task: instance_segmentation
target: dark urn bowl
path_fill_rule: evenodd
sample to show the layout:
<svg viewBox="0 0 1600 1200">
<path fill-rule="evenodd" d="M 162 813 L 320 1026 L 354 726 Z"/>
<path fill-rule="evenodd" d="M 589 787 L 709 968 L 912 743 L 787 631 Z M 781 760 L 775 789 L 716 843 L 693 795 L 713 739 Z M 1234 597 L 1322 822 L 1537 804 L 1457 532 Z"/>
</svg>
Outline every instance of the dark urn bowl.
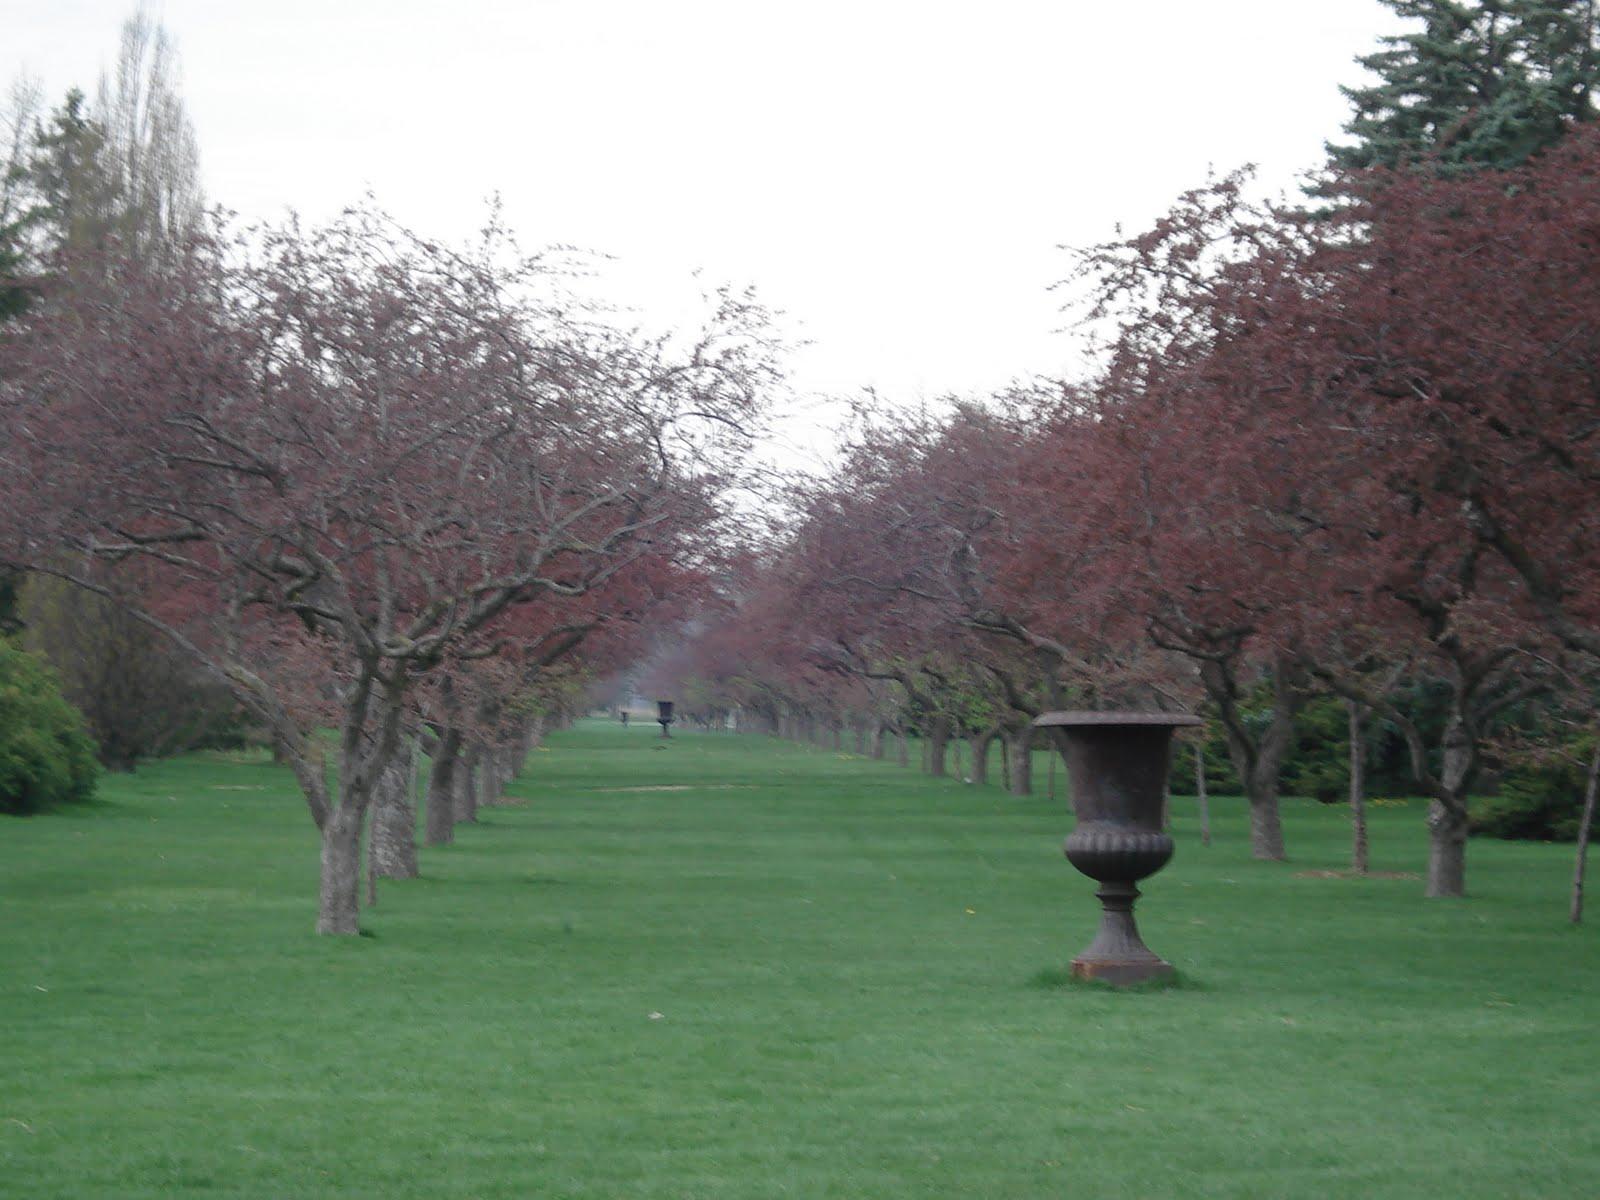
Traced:
<svg viewBox="0 0 1600 1200">
<path fill-rule="evenodd" d="M 1067 838 L 1064 845 L 1065 854 L 1072 865 L 1085 875 L 1099 882 L 1123 881 L 1135 882 L 1154 874 L 1170 860 L 1174 852 L 1174 842 L 1162 832 L 1148 832 L 1108 823 L 1091 823 L 1079 826 Z"/>
<path fill-rule="evenodd" d="M 1074 976 L 1127 984 L 1170 975 L 1174 969 L 1143 946 L 1131 913 L 1139 893 L 1136 883 L 1160 870 L 1171 859 L 1175 846 L 1162 827 L 1171 738 L 1176 728 L 1200 724 L 1199 719 L 1185 714 L 1149 713 L 1054 712 L 1041 715 L 1033 724 L 1048 731 L 1066 762 L 1077 825 L 1065 843 L 1065 854 L 1074 867 L 1102 885 L 1097 893 L 1103 907 L 1102 924 L 1093 942 L 1071 963 Z"/>
</svg>

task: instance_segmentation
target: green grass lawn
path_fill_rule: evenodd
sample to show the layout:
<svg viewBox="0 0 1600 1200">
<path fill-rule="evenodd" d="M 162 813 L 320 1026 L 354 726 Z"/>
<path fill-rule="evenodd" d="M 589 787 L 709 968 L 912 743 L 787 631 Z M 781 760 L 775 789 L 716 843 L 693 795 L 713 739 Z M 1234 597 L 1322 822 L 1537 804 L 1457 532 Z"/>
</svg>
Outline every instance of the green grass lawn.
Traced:
<svg viewBox="0 0 1600 1200">
<path fill-rule="evenodd" d="M 1093 886 L 1060 856 L 1066 807 L 765 738 L 685 734 L 664 748 L 652 729 L 594 723 L 553 739 L 513 790 L 517 806 L 491 810 L 451 848 L 423 852 L 424 879 L 386 885 L 360 940 L 314 936 L 316 838 L 286 769 L 196 756 L 105 781 L 100 804 L 0 825 L 0 1195 L 8 1197 L 586 1197 L 962 1197 L 1589 1197 L 1600 1193 L 1600 931 L 1565 923 L 1570 847 L 1474 842 L 1467 902 L 1423 901 L 1417 878 L 1356 880 L 1305 875 L 1345 865 L 1348 826 L 1342 810 L 1288 801 L 1289 864 L 1251 862 L 1240 801 L 1215 798 L 1216 845 L 1199 847 L 1190 803 L 1178 801 L 1178 857 L 1146 886 L 1140 921 L 1149 945 L 1179 966 L 1183 987 L 1137 994 L 1061 984 L 1061 969 L 1093 932 Z M 1374 812 L 1374 868 L 1416 874 L 1424 865 L 1423 815 L 1416 804 Z"/>
</svg>

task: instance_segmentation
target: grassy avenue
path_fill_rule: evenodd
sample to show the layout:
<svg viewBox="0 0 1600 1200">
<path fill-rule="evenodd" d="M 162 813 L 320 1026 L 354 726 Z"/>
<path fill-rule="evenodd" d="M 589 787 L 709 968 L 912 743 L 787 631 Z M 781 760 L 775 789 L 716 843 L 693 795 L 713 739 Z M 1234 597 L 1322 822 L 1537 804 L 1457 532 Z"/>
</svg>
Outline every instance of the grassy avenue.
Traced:
<svg viewBox="0 0 1600 1200">
<path fill-rule="evenodd" d="M 1291 863 L 1253 863 L 1240 800 L 1213 798 L 1216 844 L 1200 847 L 1191 802 L 1175 800 L 1176 859 L 1146 886 L 1139 919 L 1148 944 L 1181 971 L 1181 987 L 1126 995 L 1063 982 L 1063 967 L 1095 927 L 1093 888 L 1059 854 L 1070 820 L 1065 799 L 1019 798 L 854 757 L 762 738 L 685 733 L 665 745 L 654 729 L 585 722 L 539 751 L 503 806 L 423 858 L 424 879 L 384 885 L 360 940 L 314 937 L 317 839 L 288 770 L 214 754 L 158 763 L 104 782 L 96 804 L 0 825 L 0 1192 L 20 1198 L 291 1197 L 563 1198 L 1574 1197 L 1593 1195 L 1600 1176 L 1600 940 L 1564 920 L 1571 848 L 1474 841 L 1469 901 L 1422 900 L 1425 830 L 1417 802 L 1373 812 L 1373 868 L 1400 878 L 1337 878 L 1349 850 L 1345 811 L 1294 799 L 1284 804 Z"/>
</svg>

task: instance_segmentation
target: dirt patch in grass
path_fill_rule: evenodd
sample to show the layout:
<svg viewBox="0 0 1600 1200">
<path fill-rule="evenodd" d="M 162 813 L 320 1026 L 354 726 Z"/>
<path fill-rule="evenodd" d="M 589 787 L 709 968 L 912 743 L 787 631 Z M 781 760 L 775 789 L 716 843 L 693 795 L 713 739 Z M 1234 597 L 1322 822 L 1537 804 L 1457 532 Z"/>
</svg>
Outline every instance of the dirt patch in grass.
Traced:
<svg viewBox="0 0 1600 1200">
<path fill-rule="evenodd" d="M 725 784 L 710 784 L 708 785 L 644 785 L 596 789 L 595 790 L 603 794 L 626 793 L 701 791 L 724 790 L 749 790 L 757 785 Z"/>
<path fill-rule="evenodd" d="M 1362 878 L 1388 880 L 1421 880 L 1421 875 L 1411 872 L 1368 871 L 1365 876 L 1349 870 L 1308 870 L 1294 873 L 1296 878 L 1333 879 L 1358 879 Z"/>
</svg>

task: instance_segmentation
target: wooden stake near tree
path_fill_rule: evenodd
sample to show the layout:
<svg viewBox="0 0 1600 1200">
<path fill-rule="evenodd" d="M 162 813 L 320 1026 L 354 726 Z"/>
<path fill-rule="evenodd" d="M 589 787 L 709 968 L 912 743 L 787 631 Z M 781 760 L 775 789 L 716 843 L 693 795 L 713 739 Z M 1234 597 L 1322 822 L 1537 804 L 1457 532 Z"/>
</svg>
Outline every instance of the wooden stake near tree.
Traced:
<svg viewBox="0 0 1600 1200">
<path fill-rule="evenodd" d="M 1591 837 L 1600 788 L 1600 742 L 1598 740 L 1590 762 L 1586 785 L 1584 803 L 1577 839 L 1574 876 L 1569 917 L 1573 924 L 1582 923 L 1583 893 L 1588 845 Z"/>
<path fill-rule="evenodd" d="M 1367 875 L 1369 868 L 1369 845 L 1365 803 L 1365 782 L 1364 778 L 1365 752 L 1362 723 L 1363 714 L 1361 705 L 1353 699 L 1347 699 L 1349 740 L 1349 795 L 1353 830 L 1352 869 L 1356 875 Z"/>
</svg>

